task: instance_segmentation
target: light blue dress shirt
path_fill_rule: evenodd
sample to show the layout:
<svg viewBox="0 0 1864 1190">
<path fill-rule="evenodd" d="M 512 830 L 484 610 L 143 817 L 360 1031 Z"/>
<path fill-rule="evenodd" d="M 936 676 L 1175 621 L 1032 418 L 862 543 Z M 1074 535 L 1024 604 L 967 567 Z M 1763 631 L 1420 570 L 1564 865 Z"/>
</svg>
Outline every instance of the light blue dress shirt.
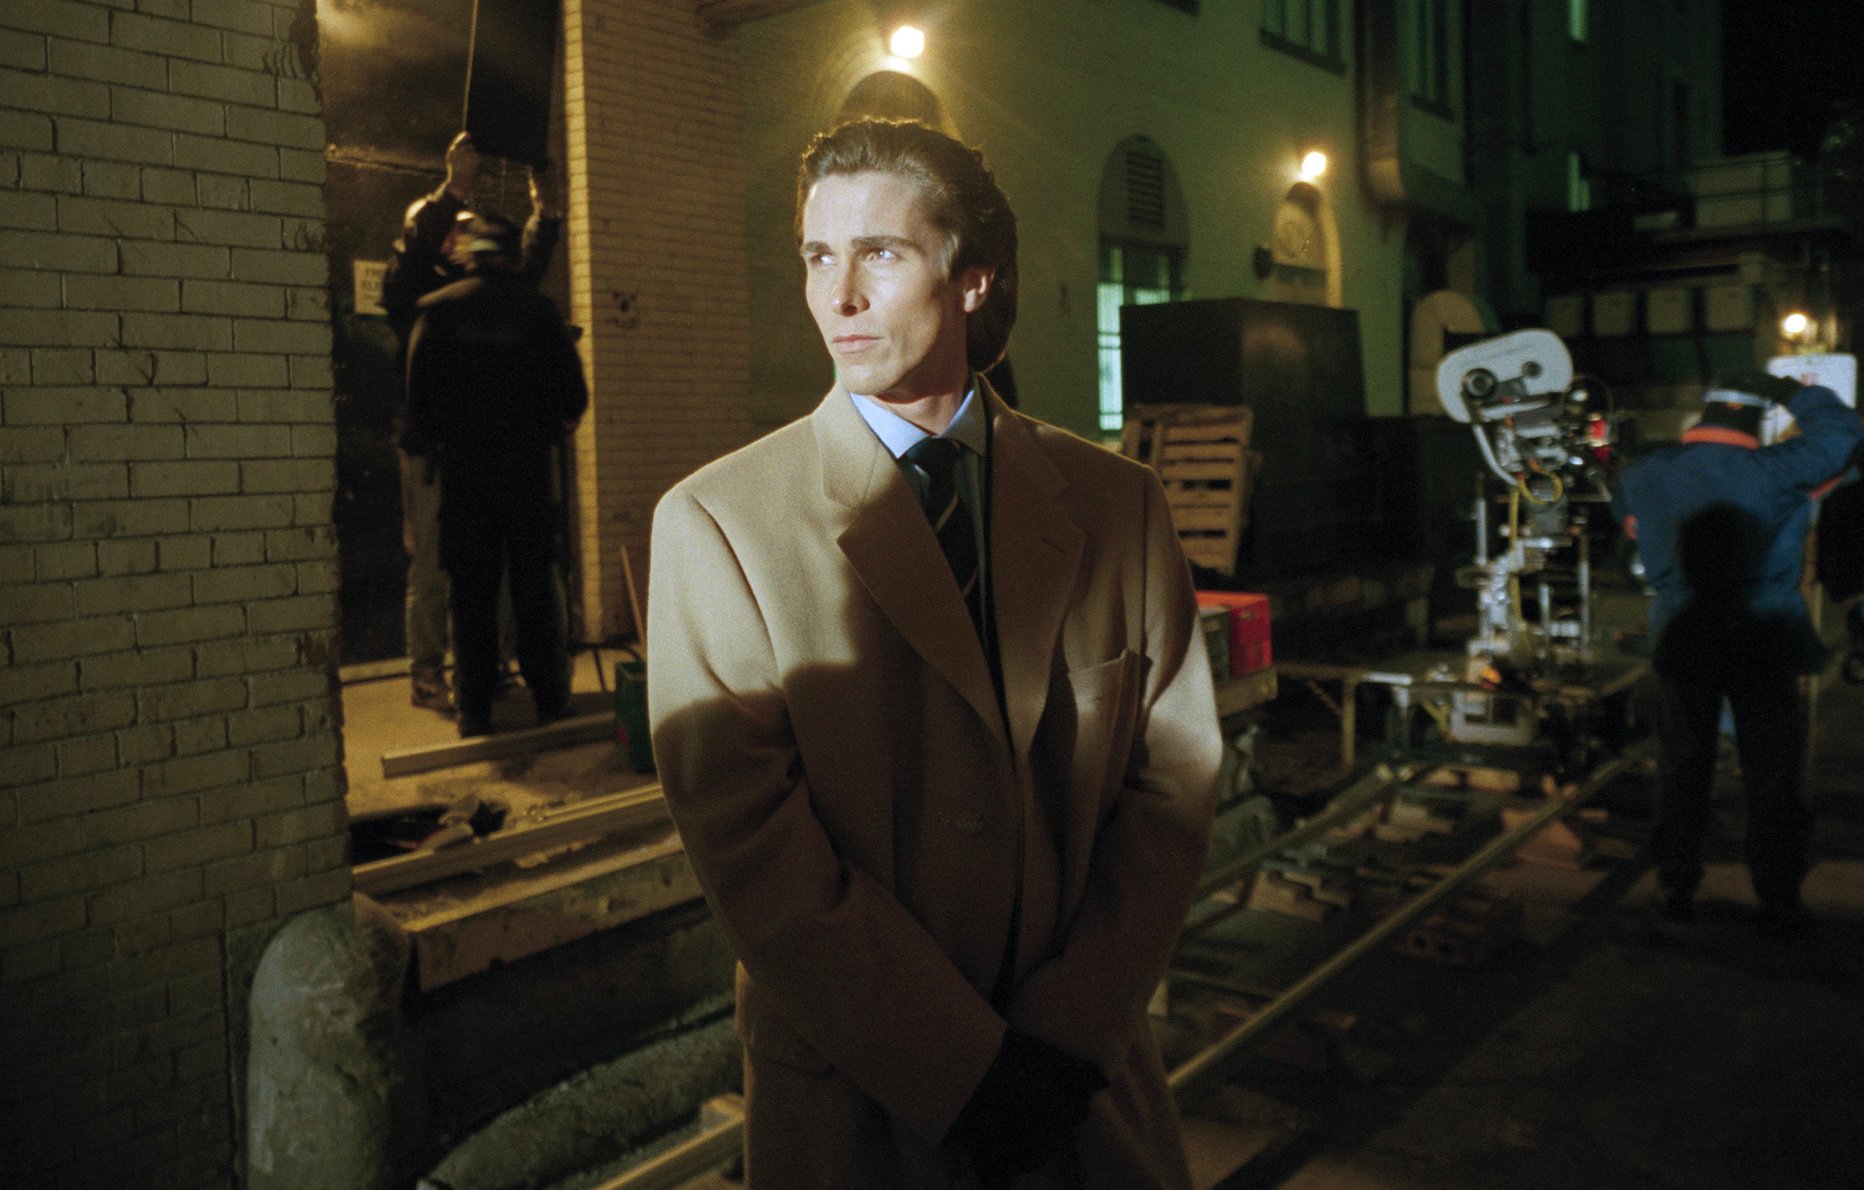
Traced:
<svg viewBox="0 0 1864 1190">
<path fill-rule="evenodd" d="M 960 498 L 972 522 L 978 549 L 979 573 L 984 608 L 991 608 L 991 577 L 983 481 L 989 437 L 985 405 L 973 383 L 951 423 L 940 436 L 961 444 L 956 471 Z M 885 403 L 866 395 L 851 394 L 853 405 L 897 462 L 911 447 L 932 436 L 886 407 Z"/>
</svg>

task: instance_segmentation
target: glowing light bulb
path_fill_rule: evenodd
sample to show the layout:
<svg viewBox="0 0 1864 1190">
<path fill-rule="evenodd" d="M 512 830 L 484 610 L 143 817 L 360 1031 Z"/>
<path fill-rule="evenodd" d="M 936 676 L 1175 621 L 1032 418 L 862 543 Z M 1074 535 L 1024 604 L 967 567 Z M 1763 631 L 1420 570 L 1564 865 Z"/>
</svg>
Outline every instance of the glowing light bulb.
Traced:
<svg viewBox="0 0 1864 1190">
<path fill-rule="evenodd" d="M 891 34 L 889 41 L 889 51 L 895 56 L 906 59 L 916 58 L 923 53 L 925 46 L 925 33 L 918 28 L 910 25 L 902 25 Z"/>
<path fill-rule="evenodd" d="M 1328 167 L 1329 162 L 1326 154 L 1319 150 L 1311 150 L 1303 156 L 1299 168 L 1300 176 L 1309 181 L 1313 181 L 1324 175 Z"/>
<path fill-rule="evenodd" d="M 1790 338 L 1797 338 L 1805 334 L 1810 326 L 1810 318 L 1802 312 L 1794 311 L 1784 316 L 1781 321 L 1781 330 L 1784 335 Z"/>
</svg>

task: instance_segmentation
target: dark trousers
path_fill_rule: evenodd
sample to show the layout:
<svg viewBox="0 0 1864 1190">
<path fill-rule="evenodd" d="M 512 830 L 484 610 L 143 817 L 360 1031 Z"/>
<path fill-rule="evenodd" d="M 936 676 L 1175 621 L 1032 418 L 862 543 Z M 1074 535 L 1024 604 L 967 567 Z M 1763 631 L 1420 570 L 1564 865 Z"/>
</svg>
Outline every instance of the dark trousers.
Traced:
<svg viewBox="0 0 1864 1190">
<path fill-rule="evenodd" d="M 501 579 L 509 580 L 518 664 L 541 717 L 558 716 L 568 705 L 566 631 L 554 576 L 556 508 L 550 497 L 548 459 L 517 466 L 505 458 L 494 465 L 471 469 L 455 464 L 443 471 L 440 519 L 441 562 L 448 575 L 460 714 L 465 718 L 489 718 L 501 668 L 497 610 Z"/>
<path fill-rule="evenodd" d="M 1806 711 L 1797 673 L 1778 672 L 1693 678 L 1660 675 L 1658 721 L 1660 809 L 1655 848 L 1659 879 L 1665 888 L 1693 893 L 1703 874 L 1703 848 L 1715 772 L 1721 708 L 1725 696 L 1732 708 L 1747 812 L 1746 859 L 1756 897 L 1763 906 L 1794 904 L 1809 863 L 1810 814 L 1804 798 L 1802 775 L 1807 732 Z"/>
</svg>

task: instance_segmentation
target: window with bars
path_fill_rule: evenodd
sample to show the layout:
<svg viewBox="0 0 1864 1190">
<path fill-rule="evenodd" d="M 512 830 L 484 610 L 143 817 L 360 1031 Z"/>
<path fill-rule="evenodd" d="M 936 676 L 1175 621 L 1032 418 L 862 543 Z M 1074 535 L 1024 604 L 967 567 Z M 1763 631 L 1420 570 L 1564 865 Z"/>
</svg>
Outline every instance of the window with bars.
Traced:
<svg viewBox="0 0 1864 1190">
<path fill-rule="evenodd" d="M 1104 432 L 1117 432 L 1123 427 L 1124 411 L 1120 316 L 1121 306 L 1164 303 L 1183 296 L 1182 251 L 1173 247 L 1128 243 L 1103 238 L 1100 256 L 1100 279 L 1097 289 L 1097 318 L 1099 361 L 1099 427 Z"/>
<path fill-rule="evenodd" d="M 1340 0 L 1261 0 L 1261 39 L 1264 44 L 1336 71 L 1345 69 L 1341 53 Z"/>
<path fill-rule="evenodd" d="M 1408 0 L 1411 52 L 1410 84 L 1412 101 L 1416 106 L 1440 115 L 1452 115 L 1449 49 L 1448 0 Z"/>
<path fill-rule="evenodd" d="M 1161 303 L 1184 297 L 1183 266 L 1188 238 L 1188 223 L 1183 194 L 1167 156 L 1156 142 L 1143 135 L 1130 137 L 1115 146 L 1104 165 L 1099 194 L 1100 255 L 1096 291 L 1096 341 L 1099 374 L 1098 425 L 1105 432 L 1119 432 L 1124 418 L 1120 312 L 1123 306 Z"/>
<path fill-rule="evenodd" d="M 1578 212 L 1590 210 L 1592 206 L 1591 181 L 1582 156 L 1578 151 L 1570 151 L 1566 154 L 1568 202 L 1569 211 Z"/>
</svg>

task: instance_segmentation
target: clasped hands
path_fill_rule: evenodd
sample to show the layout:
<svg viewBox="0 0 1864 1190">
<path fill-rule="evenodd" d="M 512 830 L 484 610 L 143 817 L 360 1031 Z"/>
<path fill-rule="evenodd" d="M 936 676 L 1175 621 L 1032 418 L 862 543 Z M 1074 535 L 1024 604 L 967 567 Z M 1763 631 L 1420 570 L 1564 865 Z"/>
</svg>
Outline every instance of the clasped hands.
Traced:
<svg viewBox="0 0 1864 1190">
<path fill-rule="evenodd" d="M 1099 1068 L 1042 1040 L 1010 1030 L 985 1075 L 953 1125 L 947 1138 L 968 1158 L 973 1172 L 984 1187 L 997 1187 L 1044 1164 L 1059 1150 L 1073 1129 L 1086 1119 L 1092 1098 L 1109 1084 Z"/>
</svg>

